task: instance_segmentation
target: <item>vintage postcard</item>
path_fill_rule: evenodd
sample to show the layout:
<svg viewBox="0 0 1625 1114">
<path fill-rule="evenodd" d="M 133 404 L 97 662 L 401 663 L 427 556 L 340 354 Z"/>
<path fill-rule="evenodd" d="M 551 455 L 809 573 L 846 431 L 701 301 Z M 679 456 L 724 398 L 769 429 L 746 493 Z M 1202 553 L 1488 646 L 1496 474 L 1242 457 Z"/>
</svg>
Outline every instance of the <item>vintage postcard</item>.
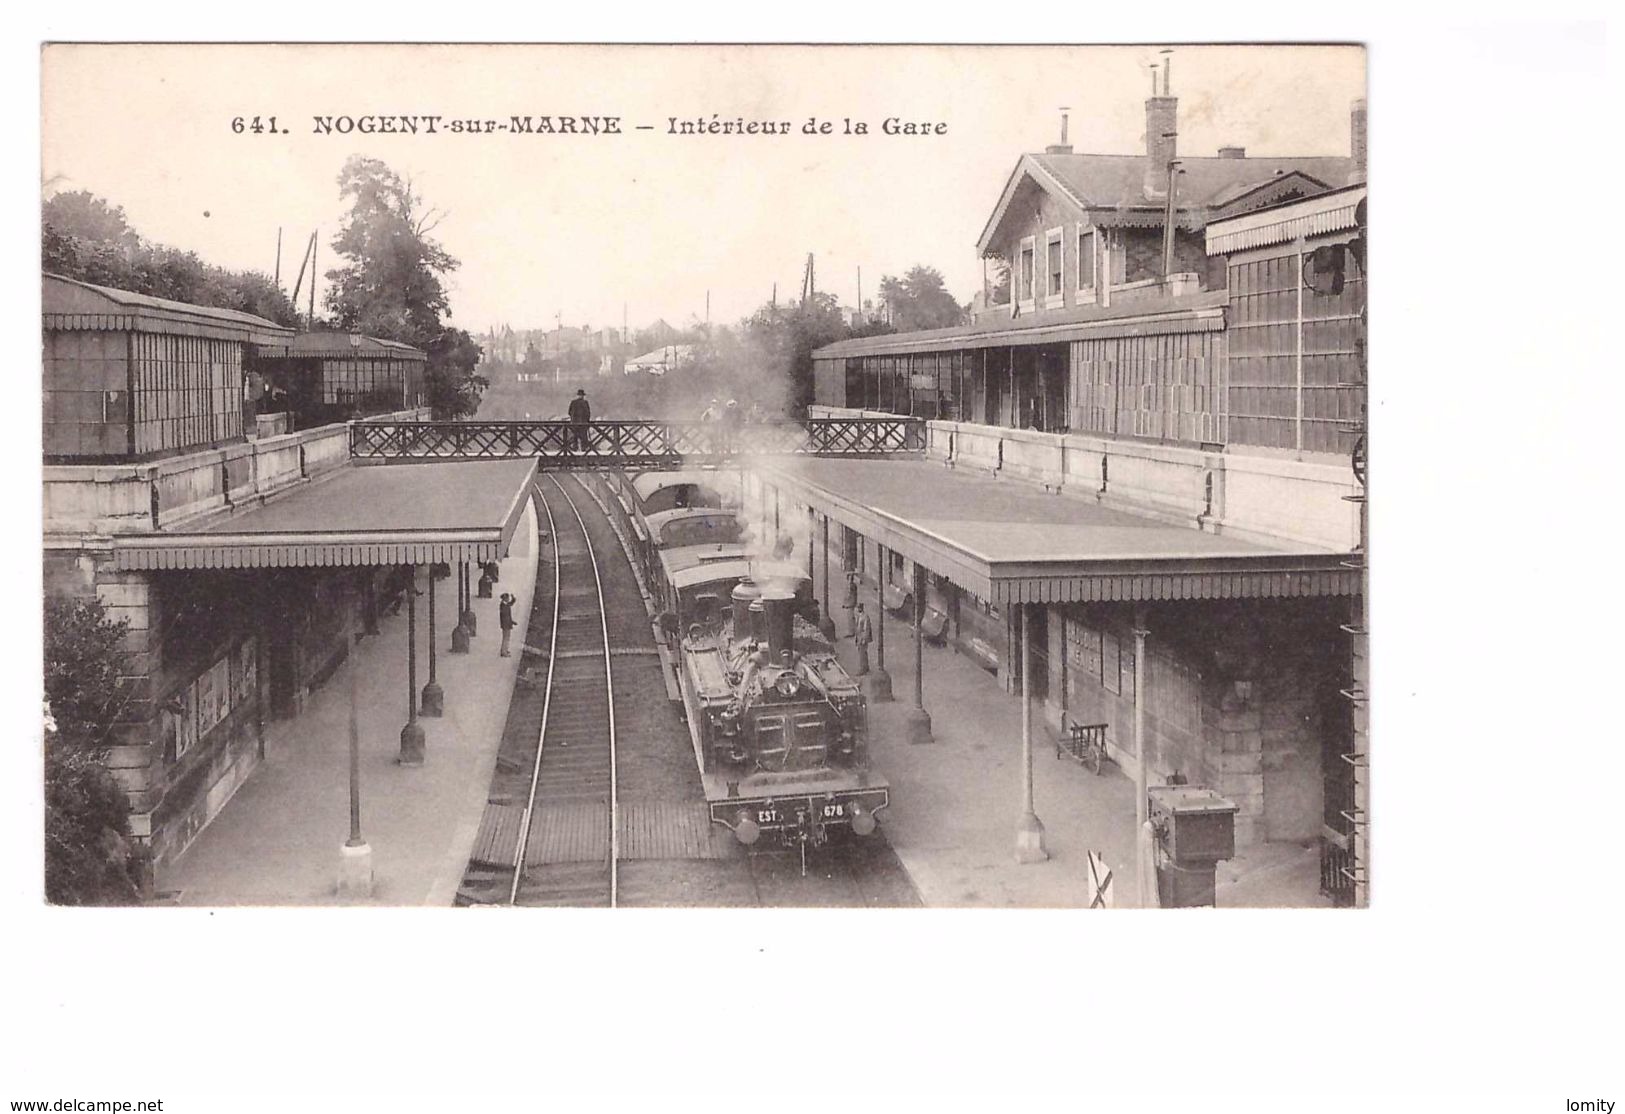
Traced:
<svg viewBox="0 0 1625 1114">
<path fill-rule="evenodd" d="M 43 50 L 42 273 L 47 901 L 62 904 L 686 907 L 1362 907 L 1369 899 L 1365 460 L 1367 171 L 1366 54 L 1359 45 L 1151 45 L 1071 47 L 52 45 Z"/>
</svg>

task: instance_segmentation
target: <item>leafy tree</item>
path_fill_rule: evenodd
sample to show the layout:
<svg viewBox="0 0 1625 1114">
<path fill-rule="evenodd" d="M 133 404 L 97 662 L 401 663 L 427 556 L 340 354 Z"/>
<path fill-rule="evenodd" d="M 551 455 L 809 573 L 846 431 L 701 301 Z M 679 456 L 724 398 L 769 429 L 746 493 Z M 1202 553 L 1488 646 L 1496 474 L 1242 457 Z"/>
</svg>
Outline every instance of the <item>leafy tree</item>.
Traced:
<svg viewBox="0 0 1625 1114">
<path fill-rule="evenodd" d="M 46 821 L 45 844 L 45 885 L 47 900 L 60 904 L 114 904 L 134 902 L 139 899 L 138 866 L 131 849 L 127 797 L 101 762 L 124 696 L 119 681 L 119 648 L 128 624 L 109 620 L 99 599 L 71 601 L 49 600 L 45 611 L 44 666 L 46 744 L 44 762 Z"/>
<path fill-rule="evenodd" d="M 42 267 L 46 272 L 95 284 L 178 301 L 251 313 L 289 326 L 298 324 L 297 310 L 269 276 L 259 272 L 235 272 L 206 263 L 193 253 L 145 241 L 128 225 L 123 210 L 87 192 L 77 191 L 53 195 L 42 207 Z"/>
<path fill-rule="evenodd" d="M 129 225 L 123 208 L 112 204 L 88 191 L 80 190 L 57 193 L 43 203 L 43 222 L 60 234 L 93 243 L 103 243 L 133 251 L 142 246 L 142 239 Z"/>
<path fill-rule="evenodd" d="M 819 291 L 805 301 L 791 305 L 765 305 L 743 323 L 744 341 L 760 361 L 763 369 L 783 380 L 787 388 L 782 407 L 790 416 L 803 416 L 813 400 L 813 350 L 849 336 L 849 329 L 834 295 Z"/>
<path fill-rule="evenodd" d="M 450 304 L 441 278 L 461 265 L 430 235 L 446 215 L 438 210 L 425 208 L 410 179 L 402 177 L 380 160 L 357 155 L 346 160 L 338 179 L 340 194 L 352 206 L 331 246 L 345 264 L 328 272 L 327 306 L 340 327 L 411 344 L 427 352 L 426 387 L 435 418 L 454 418 L 474 413 L 488 381 L 474 373 L 481 349 L 468 332 L 442 324 Z"/>
<path fill-rule="evenodd" d="M 489 385 L 489 379 L 475 372 L 481 356 L 481 347 L 467 331 L 449 327 L 427 344 L 428 361 L 425 376 L 427 398 L 435 417 L 443 419 L 474 414 L 478 409 L 482 393 Z"/>
<path fill-rule="evenodd" d="M 989 305 L 1008 305 L 1011 300 L 1011 269 L 1008 262 L 1001 257 L 993 256 L 992 260 L 994 277 L 991 286 Z"/>
<path fill-rule="evenodd" d="M 883 276 L 880 285 L 880 295 L 887 308 L 889 321 L 899 332 L 948 327 L 964 323 L 965 310 L 946 289 L 941 273 L 931 266 L 915 265 L 900 280 L 892 276 Z"/>
</svg>

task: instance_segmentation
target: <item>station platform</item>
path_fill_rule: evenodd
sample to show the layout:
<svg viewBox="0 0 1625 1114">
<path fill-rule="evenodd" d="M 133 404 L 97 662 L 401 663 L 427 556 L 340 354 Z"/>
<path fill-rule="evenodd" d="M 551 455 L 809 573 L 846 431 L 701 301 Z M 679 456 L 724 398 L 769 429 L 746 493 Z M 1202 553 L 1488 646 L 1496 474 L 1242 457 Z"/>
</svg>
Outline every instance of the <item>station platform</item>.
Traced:
<svg viewBox="0 0 1625 1114">
<path fill-rule="evenodd" d="M 915 678 L 912 628 L 887 616 L 887 664 L 896 700 L 870 706 L 871 755 L 893 786 L 892 803 L 881 821 L 889 841 L 927 907 L 1087 908 L 1092 896 L 1087 873 L 1087 852 L 1098 852 L 1114 872 L 1114 908 L 1136 905 L 1134 862 L 1134 782 L 1111 763 L 1098 776 L 1070 758 L 1056 758 L 1054 736 L 1035 712 L 1033 726 L 1034 809 L 1045 827 L 1049 861 L 1024 865 L 1014 862 L 1016 824 L 1021 812 L 1021 708 L 1019 696 L 1002 692 L 995 677 L 966 655 L 928 641 L 924 649 L 924 704 L 931 716 L 934 743 L 907 743 L 903 718 L 912 707 Z M 1319 853 L 1316 845 L 1264 843 L 1238 849 L 1237 857 L 1217 865 L 1216 905 L 1220 908 L 1330 907 L 1319 891 Z M 848 670 L 856 671 L 856 651 L 847 632 L 847 612 L 836 608 L 837 651 Z M 871 615 L 880 607 L 872 584 L 865 584 L 858 595 Z"/>
<path fill-rule="evenodd" d="M 498 595 L 505 590 L 516 595 L 515 615 L 529 614 L 539 551 L 534 508 L 527 499 L 492 599 L 473 599 L 478 632 L 467 655 L 448 653 L 455 606 L 454 580 L 437 586 L 437 678 L 445 692 L 445 716 L 418 719 L 427 734 L 425 765 L 412 769 L 397 764 L 400 731 L 407 719 L 407 610 L 379 618 L 379 633 L 354 644 L 348 661 L 309 699 L 299 717 L 266 724 L 266 759 L 211 823 L 173 863 L 158 872 L 157 889 L 175 903 L 188 906 L 300 906 L 341 904 L 336 889 L 341 847 L 349 833 L 347 669 L 357 669 L 361 740 L 361 831 L 374 852 L 374 906 L 451 906 L 477 833 L 521 656 L 499 657 Z M 427 573 L 419 571 L 418 687 L 427 682 Z"/>
</svg>

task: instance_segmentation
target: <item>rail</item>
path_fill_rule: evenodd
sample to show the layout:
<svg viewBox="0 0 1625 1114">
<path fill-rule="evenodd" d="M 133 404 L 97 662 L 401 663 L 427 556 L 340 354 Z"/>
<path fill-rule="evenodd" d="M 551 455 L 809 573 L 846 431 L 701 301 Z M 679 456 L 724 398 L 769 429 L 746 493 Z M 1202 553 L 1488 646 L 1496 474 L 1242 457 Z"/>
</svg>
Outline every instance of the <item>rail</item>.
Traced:
<svg viewBox="0 0 1625 1114">
<path fill-rule="evenodd" d="M 539 458 L 550 468 L 659 467 L 714 463 L 754 456 L 880 457 L 924 454 L 927 430 L 923 419 L 904 417 L 840 417 L 726 426 L 718 422 L 598 421 L 577 424 L 566 421 L 431 421 L 359 420 L 349 423 L 350 456 L 357 460 L 419 461 Z"/>
<path fill-rule="evenodd" d="M 550 476 L 549 480 L 563 498 L 581 530 L 588 564 L 593 576 L 603 660 L 605 697 L 607 710 L 608 775 L 608 902 L 612 909 L 618 905 L 619 875 L 619 814 L 613 662 L 609 638 L 608 616 L 598 562 L 589 531 L 574 500 L 558 479 Z M 563 559 L 552 505 L 544 496 L 541 501 L 548 522 L 548 534 L 555 546 L 553 608 L 546 687 L 537 750 L 515 855 L 509 905 L 520 904 L 531 835 L 537 814 L 544 763 L 548 755 L 548 729 L 554 694 L 560 682 L 558 675 L 561 657 L 558 646 L 561 614 Z"/>
</svg>

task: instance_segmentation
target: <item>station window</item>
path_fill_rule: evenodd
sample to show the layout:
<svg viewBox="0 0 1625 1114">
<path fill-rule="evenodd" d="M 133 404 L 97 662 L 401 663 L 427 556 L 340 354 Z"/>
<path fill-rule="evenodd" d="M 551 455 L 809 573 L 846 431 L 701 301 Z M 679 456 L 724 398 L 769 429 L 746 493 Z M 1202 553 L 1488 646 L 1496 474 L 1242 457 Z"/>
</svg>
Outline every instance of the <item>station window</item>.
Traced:
<svg viewBox="0 0 1625 1114">
<path fill-rule="evenodd" d="M 1035 247 L 1033 238 L 1029 237 L 1022 242 L 1018 280 L 1018 298 L 1022 301 L 1032 301 L 1035 294 Z"/>
<path fill-rule="evenodd" d="M 1064 274 L 1064 254 L 1062 229 L 1057 228 L 1048 232 L 1046 239 L 1046 265 L 1048 280 L 1045 295 L 1050 298 L 1059 298 L 1063 292 Z"/>
<path fill-rule="evenodd" d="M 1092 289 L 1095 285 L 1095 246 L 1093 229 L 1079 231 L 1077 253 L 1078 285 L 1080 289 Z"/>
</svg>

